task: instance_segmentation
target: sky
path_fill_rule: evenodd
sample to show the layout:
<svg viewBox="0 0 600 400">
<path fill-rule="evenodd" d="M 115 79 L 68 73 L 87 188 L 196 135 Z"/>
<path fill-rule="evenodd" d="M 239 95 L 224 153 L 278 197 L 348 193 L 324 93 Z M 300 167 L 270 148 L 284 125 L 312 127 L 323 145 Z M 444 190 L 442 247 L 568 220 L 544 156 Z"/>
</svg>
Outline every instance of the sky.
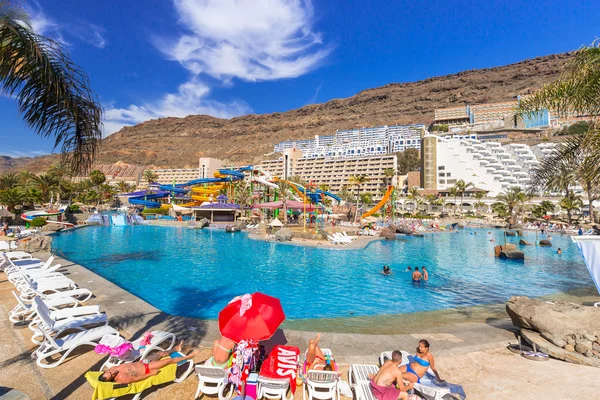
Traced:
<svg viewBox="0 0 600 400">
<path fill-rule="evenodd" d="M 60 43 L 89 77 L 91 86 L 104 108 L 104 136 L 109 135 L 126 126 L 161 117 L 184 117 L 191 114 L 205 114 L 225 118 L 254 113 L 282 112 L 311 104 L 351 96 L 363 90 L 396 82 L 409 82 L 466 70 L 504 65 L 535 57 L 574 50 L 600 36 L 597 19 L 600 14 L 600 1 L 594 0 L 571 3 L 563 1 L 488 1 L 316 0 L 115 0 L 91 1 L 68 0 L 29 0 L 21 2 L 31 16 L 30 23 L 35 32 L 49 37 Z M 16 101 L 0 91 L 0 155 L 35 156 L 53 152 L 54 140 L 38 136 L 22 121 Z"/>
</svg>

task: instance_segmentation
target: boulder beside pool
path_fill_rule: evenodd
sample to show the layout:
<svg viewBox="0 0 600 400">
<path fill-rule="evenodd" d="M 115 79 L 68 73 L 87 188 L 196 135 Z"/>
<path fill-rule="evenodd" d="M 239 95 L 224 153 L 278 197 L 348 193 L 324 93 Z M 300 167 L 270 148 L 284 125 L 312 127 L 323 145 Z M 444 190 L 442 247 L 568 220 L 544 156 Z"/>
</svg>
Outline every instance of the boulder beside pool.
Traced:
<svg viewBox="0 0 600 400">
<path fill-rule="evenodd" d="M 500 254 L 505 251 L 508 251 L 517 250 L 516 245 L 509 243 L 508 243 L 504 245 L 498 245 L 494 247 L 495 258 L 496 257 L 500 257 Z"/>
<path fill-rule="evenodd" d="M 523 239 L 520 239 L 519 244 L 522 245 L 530 245 L 532 244 Z"/>
<path fill-rule="evenodd" d="M 380 231 L 380 237 L 382 237 L 386 239 L 387 240 L 395 240 L 396 238 L 395 233 L 391 231 L 388 227 L 384 228 Z"/>
<path fill-rule="evenodd" d="M 279 230 L 273 235 L 275 236 L 275 240 L 280 242 L 291 241 L 293 236 L 293 234 L 291 230 L 284 228 L 283 228 Z"/>
<path fill-rule="evenodd" d="M 552 247 L 552 242 L 550 240 L 546 239 L 542 239 L 539 241 L 539 245 L 543 247 Z"/>
<path fill-rule="evenodd" d="M 508 236 L 517 236 L 517 233 L 513 231 L 512 231 L 508 230 L 510 231 L 505 231 L 505 235 Z"/>
<path fill-rule="evenodd" d="M 508 259 L 524 259 L 524 252 L 521 250 L 515 249 L 511 249 L 509 250 L 504 250 L 500 252 L 499 258 Z"/>
</svg>

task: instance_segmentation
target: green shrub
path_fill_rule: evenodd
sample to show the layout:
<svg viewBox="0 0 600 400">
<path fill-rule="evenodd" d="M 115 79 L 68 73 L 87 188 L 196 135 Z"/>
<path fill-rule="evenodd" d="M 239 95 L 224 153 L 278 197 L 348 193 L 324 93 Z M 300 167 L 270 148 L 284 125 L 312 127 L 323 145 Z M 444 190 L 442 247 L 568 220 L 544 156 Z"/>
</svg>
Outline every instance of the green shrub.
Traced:
<svg viewBox="0 0 600 400">
<path fill-rule="evenodd" d="M 80 211 L 80 206 L 78 205 L 72 205 L 68 207 L 69 212 L 72 213 Z"/>
<path fill-rule="evenodd" d="M 168 215 L 168 213 L 169 209 L 165 208 L 147 208 L 142 211 L 142 214 L 153 214 Z"/>
<path fill-rule="evenodd" d="M 47 224 L 46 219 L 42 217 L 35 217 L 31 222 L 31 226 L 36 228 L 44 226 Z"/>
</svg>

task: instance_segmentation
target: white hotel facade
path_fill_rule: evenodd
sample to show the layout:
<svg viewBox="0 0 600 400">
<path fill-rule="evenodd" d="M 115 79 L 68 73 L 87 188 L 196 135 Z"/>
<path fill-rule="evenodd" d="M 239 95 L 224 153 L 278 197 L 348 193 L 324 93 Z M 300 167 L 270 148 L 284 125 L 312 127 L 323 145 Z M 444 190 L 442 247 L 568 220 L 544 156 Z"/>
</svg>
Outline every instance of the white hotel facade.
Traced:
<svg viewBox="0 0 600 400">
<path fill-rule="evenodd" d="M 316 135 L 314 139 L 290 141 L 281 142 L 274 146 L 274 153 L 282 152 L 286 149 L 294 148 L 302 151 L 302 158 L 318 158 L 322 157 L 335 158 L 347 158 L 371 156 L 379 156 L 403 151 L 409 148 L 420 149 L 421 137 L 425 131 L 425 126 L 421 124 L 401 125 L 384 126 L 336 131 L 335 135 L 329 136 L 322 136 Z"/>
<path fill-rule="evenodd" d="M 423 136 L 422 153 L 421 184 L 424 189 L 431 190 L 447 190 L 454 186 L 458 180 L 472 182 L 475 187 L 488 191 L 489 197 L 494 197 L 511 187 L 518 187 L 524 190 L 528 190 L 532 173 L 539 164 L 539 160 L 549 154 L 556 144 L 546 143 L 531 147 L 524 144 L 513 143 L 504 145 L 498 142 L 484 142 L 474 139 L 446 139 L 430 134 Z"/>
</svg>

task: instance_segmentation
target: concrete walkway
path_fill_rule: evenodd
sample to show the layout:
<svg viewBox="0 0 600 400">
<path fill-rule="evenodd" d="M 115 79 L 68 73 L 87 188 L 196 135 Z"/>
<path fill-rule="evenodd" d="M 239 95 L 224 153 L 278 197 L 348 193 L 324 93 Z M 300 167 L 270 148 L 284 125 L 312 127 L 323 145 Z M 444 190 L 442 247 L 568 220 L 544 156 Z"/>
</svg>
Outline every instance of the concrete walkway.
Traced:
<svg viewBox="0 0 600 400">
<path fill-rule="evenodd" d="M 593 368 L 577 366 L 553 360 L 543 365 L 524 359 L 503 349 L 507 342 L 514 339 L 514 329 L 499 307 L 485 312 L 473 312 L 469 309 L 446 312 L 442 324 L 430 323 L 440 315 L 426 313 L 371 319 L 374 323 L 391 325 L 387 329 L 394 333 L 394 325 L 398 326 L 398 334 L 365 334 L 340 332 L 345 325 L 336 320 L 314 321 L 323 331 L 321 345 L 332 349 L 344 372 L 349 363 L 376 363 L 378 355 L 383 351 L 396 349 L 413 350 L 419 339 L 426 338 L 432 343 L 431 352 L 435 355 L 440 373 L 446 380 L 464 385 L 469 398 L 518 399 L 544 397 L 519 397 L 524 386 L 532 396 L 542 393 L 557 393 L 550 390 L 552 381 L 548 374 L 559 374 L 562 384 L 578 378 L 566 387 L 580 394 L 574 398 L 592 398 L 586 393 L 600 393 L 600 382 L 595 378 L 599 371 Z M 25 326 L 13 326 L 6 317 L 15 302 L 11 294 L 12 286 L 0 273 L 0 325 L 3 333 L 0 337 L 0 377 L 0 385 L 21 390 L 33 399 L 90 399 L 92 391 L 82 376 L 87 370 L 99 368 L 104 360 L 92 351 L 82 352 L 55 369 L 47 370 L 38 368 L 29 356 L 35 347 L 30 341 L 31 333 Z M 97 296 L 88 303 L 99 305 L 110 317 L 111 325 L 119 329 L 125 338 L 136 338 L 150 330 L 167 330 L 186 340 L 186 346 L 205 347 L 195 362 L 207 359 L 210 355 L 209 346 L 219 336 L 217 322 L 168 315 L 88 270 L 67 260 L 57 259 L 64 267 L 62 271 L 81 286 L 91 289 Z M 298 346 L 303 353 L 309 338 L 315 336 L 315 332 L 288 328 L 302 325 L 310 329 L 310 321 L 285 323 L 266 346 L 281 343 Z M 167 386 L 144 397 L 149 399 L 176 398 L 192 398 L 198 379 L 191 377 L 181 384 Z M 495 314 L 500 317 L 483 317 Z M 369 330 L 365 322 L 365 332 Z"/>
</svg>

